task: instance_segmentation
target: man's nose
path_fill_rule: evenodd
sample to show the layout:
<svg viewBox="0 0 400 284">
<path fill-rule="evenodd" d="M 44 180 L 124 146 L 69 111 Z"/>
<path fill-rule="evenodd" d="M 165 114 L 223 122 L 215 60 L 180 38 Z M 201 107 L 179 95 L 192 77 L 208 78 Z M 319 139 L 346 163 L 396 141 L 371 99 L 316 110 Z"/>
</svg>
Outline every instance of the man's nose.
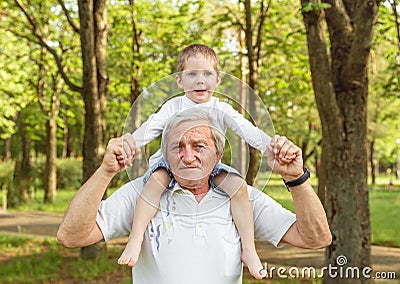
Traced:
<svg viewBox="0 0 400 284">
<path fill-rule="evenodd" d="M 180 153 L 181 159 L 182 161 L 187 164 L 194 162 L 196 159 L 195 154 L 193 150 L 190 146 L 189 146 L 182 148 Z"/>
</svg>

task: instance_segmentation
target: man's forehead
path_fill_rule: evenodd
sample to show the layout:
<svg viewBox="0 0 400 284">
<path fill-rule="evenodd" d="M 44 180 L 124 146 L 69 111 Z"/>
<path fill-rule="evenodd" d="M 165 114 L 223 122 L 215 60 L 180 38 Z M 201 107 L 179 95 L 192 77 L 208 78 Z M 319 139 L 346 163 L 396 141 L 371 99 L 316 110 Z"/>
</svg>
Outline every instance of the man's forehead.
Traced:
<svg viewBox="0 0 400 284">
<path fill-rule="evenodd" d="M 212 138 L 210 126 L 207 122 L 203 121 L 200 121 L 196 122 L 183 122 L 177 125 L 171 132 L 173 132 L 173 135 L 171 136 L 172 140 L 179 140 L 185 137 L 186 138 L 208 139 Z"/>
</svg>

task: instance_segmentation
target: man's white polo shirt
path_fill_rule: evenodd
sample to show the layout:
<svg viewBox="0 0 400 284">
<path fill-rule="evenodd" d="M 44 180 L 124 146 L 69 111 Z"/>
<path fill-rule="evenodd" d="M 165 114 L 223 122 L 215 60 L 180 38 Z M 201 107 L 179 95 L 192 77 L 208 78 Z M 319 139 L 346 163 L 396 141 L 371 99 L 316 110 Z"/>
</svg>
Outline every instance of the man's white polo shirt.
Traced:
<svg viewBox="0 0 400 284">
<path fill-rule="evenodd" d="M 229 197 L 220 194 L 213 190 L 209 191 L 200 202 L 196 201 L 192 193 L 175 184 L 175 187 L 166 191 L 161 198 L 159 211 L 149 225 L 146 231 L 138 263 L 133 269 L 133 284 L 181 284 L 191 283 L 208 284 L 238 284 L 242 282 L 242 272 L 240 240 L 231 215 Z M 105 241 L 118 237 L 129 235 L 137 199 L 143 187 L 143 179 L 139 178 L 125 185 L 100 204 L 97 218 L 97 222 L 104 236 Z M 263 193 L 249 186 L 249 196 L 253 206 L 256 239 L 269 241 L 276 246 L 283 235 L 295 220 L 294 214 L 283 208 L 277 203 Z"/>
</svg>

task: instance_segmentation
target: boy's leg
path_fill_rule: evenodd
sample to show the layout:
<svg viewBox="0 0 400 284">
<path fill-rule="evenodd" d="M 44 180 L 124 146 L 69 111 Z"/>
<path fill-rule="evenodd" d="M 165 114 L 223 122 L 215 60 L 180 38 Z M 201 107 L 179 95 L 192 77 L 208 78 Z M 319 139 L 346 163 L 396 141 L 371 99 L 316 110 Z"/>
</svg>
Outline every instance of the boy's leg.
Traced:
<svg viewBox="0 0 400 284">
<path fill-rule="evenodd" d="M 157 212 L 159 205 L 161 196 L 163 192 L 168 185 L 171 179 L 167 172 L 164 168 L 160 168 L 153 172 L 144 187 L 140 197 L 137 202 L 132 225 L 132 229 L 125 249 L 118 260 L 118 264 L 123 265 L 134 266 L 137 262 L 143 240 L 143 236 L 148 224 Z"/>
<path fill-rule="evenodd" d="M 263 268 L 263 266 L 257 254 L 254 241 L 254 224 L 253 211 L 248 196 L 247 185 L 241 177 L 235 174 L 228 173 L 225 171 L 220 171 L 222 172 L 214 177 L 214 184 L 230 196 L 231 200 L 231 208 L 232 216 L 241 239 L 242 251 L 241 259 L 248 267 L 250 274 L 257 279 L 261 279 L 266 276 L 266 272 Z"/>
</svg>

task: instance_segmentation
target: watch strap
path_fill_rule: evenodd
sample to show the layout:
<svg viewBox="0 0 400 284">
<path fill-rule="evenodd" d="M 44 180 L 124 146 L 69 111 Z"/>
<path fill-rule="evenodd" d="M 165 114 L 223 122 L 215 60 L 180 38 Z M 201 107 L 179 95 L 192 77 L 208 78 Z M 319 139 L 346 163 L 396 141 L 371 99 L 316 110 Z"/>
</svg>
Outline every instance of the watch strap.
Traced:
<svg viewBox="0 0 400 284">
<path fill-rule="evenodd" d="M 283 180 L 286 188 L 287 188 L 288 191 L 290 191 L 289 188 L 295 186 L 301 185 L 302 184 L 310 178 L 310 171 L 306 168 L 304 166 L 303 171 L 304 171 L 302 175 L 298 178 L 294 180 L 288 181 Z"/>
</svg>

